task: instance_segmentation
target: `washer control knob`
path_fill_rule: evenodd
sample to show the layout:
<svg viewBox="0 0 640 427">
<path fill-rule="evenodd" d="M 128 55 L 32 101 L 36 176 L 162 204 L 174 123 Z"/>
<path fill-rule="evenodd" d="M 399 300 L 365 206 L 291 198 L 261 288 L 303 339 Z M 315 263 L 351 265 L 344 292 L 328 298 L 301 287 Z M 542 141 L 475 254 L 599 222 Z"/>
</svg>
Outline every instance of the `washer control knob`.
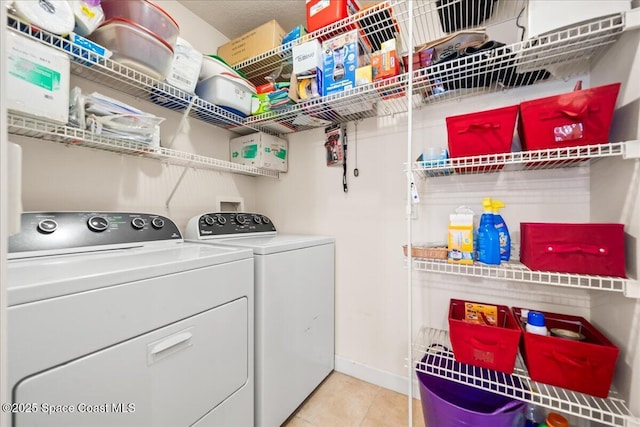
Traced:
<svg viewBox="0 0 640 427">
<path fill-rule="evenodd" d="M 156 229 L 161 229 L 164 227 L 165 223 L 163 219 L 158 217 L 156 217 L 152 219 L 151 223 L 153 228 Z"/>
<path fill-rule="evenodd" d="M 218 214 L 217 216 L 216 214 L 216 221 L 221 225 L 222 225 L 226 224 L 227 220 L 223 215 Z"/>
<path fill-rule="evenodd" d="M 268 224 L 270 223 L 270 219 L 266 216 L 262 215 L 261 218 L 263 223 Z"/>
<path fill-rule="evenodd" d="M 87 223 L 90 230 L 94 231 L 95 232 L 102 232 L 106 230 L 109 226 L 109 222 L 105 217 L 99 216 L 94 216 L 90 217 Z"/>
<path fill-rule="evenodd" d="M 209 215 L 205 215 L 204 217 L 204 221 L 206 225 L 210 226 L 214 225 L 215 221 L 214 218 Z"/>
<path fill-rule="evenodd" d="M 247 220 L 246 215 L 244 214 L 237 214 L 236 217 L 236 222 L 241 225 L 242 225 L 246 224 Z"/>
<path fill-rule="evenodd" d="M 136 217 L 132 219 L 131 224 L 134 229 L 138 230 L 142 229 L 146 225 L 146 221 L 142 218 L 140 217 Z"/>
<path fill-rule="evenodd" d="M 52 233 L 57 230 L 58 225 L 56 221 L 52 219 L 44 219 L 39 222 L 37 226 L 37 230 L 43 233 L 48 234 Z"/>
<path fill-rule="evenodd" d="M 254 223 L 258 224 L 262 223 L 262 219 L 261 216 L 257 215 L 253 215 L 252 218 L 254 222 Z"/>
</svg>

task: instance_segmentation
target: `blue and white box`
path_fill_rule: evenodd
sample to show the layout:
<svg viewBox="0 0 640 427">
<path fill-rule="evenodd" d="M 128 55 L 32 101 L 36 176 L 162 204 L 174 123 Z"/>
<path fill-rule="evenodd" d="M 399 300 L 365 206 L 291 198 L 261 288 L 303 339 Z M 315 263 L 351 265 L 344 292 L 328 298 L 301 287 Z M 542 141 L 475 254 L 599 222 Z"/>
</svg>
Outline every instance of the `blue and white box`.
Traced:
<svg viewBox="0 0 640 427">
<path fill-rule="evenodd" d="M 319 71 L 320 77 L 318 80 L 322 96 L 328 95 L 345 91 L 356 87 L 356 70 L 358 67 L 358 31 L 354 30 L 340 35 L 328 40 L 324 41 L 322 45 L 322 54 L 323 56 L 322 67 Z"/>
</svg>

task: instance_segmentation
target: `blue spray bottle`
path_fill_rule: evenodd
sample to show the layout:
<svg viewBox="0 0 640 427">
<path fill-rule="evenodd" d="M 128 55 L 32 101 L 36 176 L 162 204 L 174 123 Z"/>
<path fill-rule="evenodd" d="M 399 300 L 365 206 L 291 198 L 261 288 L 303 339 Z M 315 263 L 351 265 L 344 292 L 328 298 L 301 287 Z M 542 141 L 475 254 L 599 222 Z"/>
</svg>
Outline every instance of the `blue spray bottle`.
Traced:
<svg viewBox="0 0 640 427">
<path fill-rule="evenodd" d="M 501 200 L 492 199 L 491 203 L 492 207 L 494 225 L 499 234 L 500 260 L 503 262 L 507 262 L 510 260 L 511 240 L 508 228 L 504 220 L 498 211 L 506 206 Z"/>
<path fill-rule="evenodd" d="M 493 211 L 492 206 L 491 199 L 488 197 L 483 200 L 483 214 L 482 214 L 478 231 L 478 261 L 486 264 L 495 265 L 500 265 L 500 246 L 498 230 L 495 228 Z"/>
</svg>

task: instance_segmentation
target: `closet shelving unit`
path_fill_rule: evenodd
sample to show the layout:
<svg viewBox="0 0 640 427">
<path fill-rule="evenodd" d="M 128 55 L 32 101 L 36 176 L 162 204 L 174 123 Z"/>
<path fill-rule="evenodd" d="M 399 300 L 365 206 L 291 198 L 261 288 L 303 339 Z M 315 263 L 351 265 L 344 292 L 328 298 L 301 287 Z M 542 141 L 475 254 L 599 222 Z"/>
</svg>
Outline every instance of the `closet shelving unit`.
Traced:
<svg viewBox="0 0 640 427">
<path fill-rule="evenodd" d="M 101 57 L 66 39 L 35 28 L 12 16 L 8 18 L 7 28 L 68 53 L 72 59 L 72 73 L 103 85 L 239 134 L 261 131 L 276 134 L 300 131 L 324 126 L 328 122 L 345 122 L 367 118 L 408 114 L 410 119 L 413 110 L 484 94 L 508 90 L 515 84 L 504 76 L 517 74 L 517 86 L 523 86 L 537 83 L 535 71 L 543 69 L 551 72 L 547 79 L 566 79 L 586 73 L 608 46 L 617 41 L 626 28 L 626 14 L 615 14 L 532 39 L 507 45 L 499 51 L 480 53 L 405 73 L 392 78 L 364 85 L 342 93 L 303 101 L 282 111 L 244 118 L 118 63 Z M 612 393 L 608 399 L 599 399 L 534 382 L 529 379 L 521 359 L 513 376 L 471 367 L 454 371 L 452 353 L 438 353 L 447 363 L 421 366 L 425 372 L 476 387 L 486 389 L 613 426 L 629 427 L 640 425 L 640 421 L 631 414 L 625 402 Z M 446 35 L 442 30 L 436 1 L 388 0 L 308 35 L 308 38 L 326 39 L 350 29 L 356 29 L 369 39 L 379 38 L 391 31 L 397 33 L 399 39 L 414 46 L 400 46 L 400 57 L 413 51 L 412 47 L 436 40 Z M 9 117 L 9 133 L 28 136 L 122 153 L 158 158 L 167 162 L 271 177 L 272 172 L 257 170 L 217 160 L 162 148 L 156 149 L 98 136 L 71 127 L 54 125 L 12 113 Z M 630 145 L 621 143 L 603 145 L 578 154 L 559 152 L 528 152 L 451 160 L 443 165 L 429 167 L 409 162 L 408 170 L 429 178 L 457 173 L 475 173 L 500 170 L 546 168 L 552 160 L 554 167 L 576 166 L 592 158 L 623 155 Z M 413 270 L 530 282 L 552 285 L 601 289 L 635 294 L 638 288 L 623 280 L 575 275 L 540 275 L 517 266 L 487 268 L 472 265 L 463 270 L 428 261 L 415 260 L 408 264 L 409 288 Z M 291 72 L 291 47 L 301 39 L 236 65 L 255 84 L 266 83 L 266 76 L 285 76 Z M 423 327 L 416 338 L 410 337 L 410 373 L 426 352 L 441 346 L 450 347 L 447 332 Z M 526 4 L 526 0 L 488 0 L 493 13 L 481 24 L 488 27 L 515 19 Z"/>
</svg>

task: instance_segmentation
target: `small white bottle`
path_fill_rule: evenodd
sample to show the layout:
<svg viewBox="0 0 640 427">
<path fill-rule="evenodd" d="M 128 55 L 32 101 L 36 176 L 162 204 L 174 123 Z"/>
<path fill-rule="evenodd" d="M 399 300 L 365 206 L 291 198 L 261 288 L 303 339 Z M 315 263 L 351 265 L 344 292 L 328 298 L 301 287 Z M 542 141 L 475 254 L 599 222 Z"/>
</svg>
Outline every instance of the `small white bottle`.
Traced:
<svg viewBox="0 0 640 427">
<path fill-rule="evenodd" d="M 527 317 L 526 332 L 542 335 L 548 335 L 548 330 L 545 324 L 545 318 L 543 313 L 536 311 L 529 311 Z"/>
</svg>

